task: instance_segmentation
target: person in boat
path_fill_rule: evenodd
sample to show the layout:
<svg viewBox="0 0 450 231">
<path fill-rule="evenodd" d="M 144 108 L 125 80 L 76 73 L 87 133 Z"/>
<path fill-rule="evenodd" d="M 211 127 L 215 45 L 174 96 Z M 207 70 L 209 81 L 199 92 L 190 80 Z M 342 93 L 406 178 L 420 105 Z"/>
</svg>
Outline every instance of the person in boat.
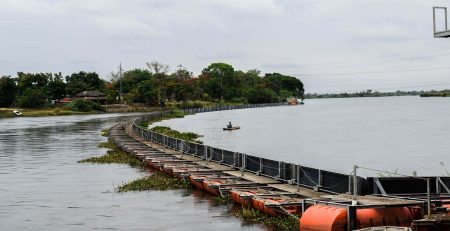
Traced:
<svg viewBox="0 0 450 231">
<path fill-rule="evenodd" d="M 232 128 L 232 123 L 230 121 L 227 126 L 227 128 Z"/>
</svg>

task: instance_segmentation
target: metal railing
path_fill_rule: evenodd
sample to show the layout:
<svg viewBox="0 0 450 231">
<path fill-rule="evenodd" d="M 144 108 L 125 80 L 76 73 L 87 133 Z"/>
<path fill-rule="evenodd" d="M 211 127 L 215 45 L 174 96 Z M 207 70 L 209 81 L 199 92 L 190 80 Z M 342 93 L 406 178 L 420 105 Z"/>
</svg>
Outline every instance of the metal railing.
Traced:
<svg viewBox="0 0 450 231">
<path fill-rule="evenodd" d="M 138 126 L 143 122 L 162 117 L 166 112 L 156 112 L 144 115 L 134 119 L 132 129 L 134 133 L 149 141 L 159 144 L 167 148 L 175 150 L 185 154 L 196 156 L 205 160 L 214 162 L 229 166 L 242 171 L 251 172 L 260 175 L 272 178 L 276 180 L 295 185 L 310 188 L 318 191 L 322 191 L 332 193 L 349 193 L 350 190 L 353 191 L 353 187 L 348 187 L 352 180 L 348 174 L 344 174 L 303 166 L 299 164 L 291 163 L 263 158 L 246 154 L 217 148 L 201 144 L 186 141 L 163 135 Z M 226 110 L 231 110 L 249 108 L 280 106 L 287 105 L 287 103 L 269 103 L 267 104 L 252 104 L 229 106 L 221 106 L 206 108 L 190 108 L 182 109 L 186 113 L 197 113 Z M 364 178 L 358 177 L 358 187 L 357 191 L 360 195 L 365 194 L 367 183 Z"/>
</svg>

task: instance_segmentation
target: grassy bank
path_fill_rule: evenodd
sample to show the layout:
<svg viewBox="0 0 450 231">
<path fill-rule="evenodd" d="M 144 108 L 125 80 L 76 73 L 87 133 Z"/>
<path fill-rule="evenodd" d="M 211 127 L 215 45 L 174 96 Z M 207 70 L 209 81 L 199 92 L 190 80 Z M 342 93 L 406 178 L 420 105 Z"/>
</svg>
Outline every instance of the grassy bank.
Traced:
<svg viewBox="0 0 450 231">
<path fill-rule="evenodd" d="M 78 161 L 78 163 L 84 163 L 105 164 L 126 164 L 131 166 L 132 167 L 144 167 L 144 163 L 136 157 L 133 155 L 128 153 L 121 150 L 118 146 L 111 142 L 104 142 L 99 144 L 100 149 L 101 148 L 106 148 L 110 149 L 104 155 L 97 157 L 92 157 Z"/>
<path fill-rule="evenodd" d="M 259 211 L 252 208 L 247 208 L 243 207 L 235 212 L 234 215 L 248 221 L 256 223 L 261 223 L 265 225 L 274 227 L 278 230 L 299 230 L 299 221 L 297 217 L 293 216 L 280 216 L 276 217 L 265 214 Z"/>
<path fill-rule="evenodd" d="M 44 108 L 34 109 L 12 108 L 1 108 L 0 111 L 0 118 L 10 118 L 15 117 L 13 110 L 17 110 L 21 112 L 22 112 L 22 116 L 27 117 L 53 116 L 72 115 L 98 114 L 100 112 L 79 112 L 65 109 L 61 108 Z"/>
<path fill-rule="evenodd" d="M 176 178 L 161 172 L 154 172 L 152 175 L 143 177 L 124 184 L 116 188 L 117 193 L 118 192 L 141 191 L 154 190 L 163 190 L 184 189 L 192 187 L 189 182 Z"/>
</svg>

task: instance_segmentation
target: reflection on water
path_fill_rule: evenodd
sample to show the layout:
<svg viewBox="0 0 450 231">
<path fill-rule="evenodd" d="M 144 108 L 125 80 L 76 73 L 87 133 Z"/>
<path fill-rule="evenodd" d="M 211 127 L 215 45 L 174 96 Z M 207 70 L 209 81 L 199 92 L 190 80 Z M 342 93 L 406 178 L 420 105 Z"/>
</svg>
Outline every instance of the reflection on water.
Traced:
<svg viewBox="0 0 450 231">
<path fill-rule="evenodd" d="M 419 175 L 445 175 L 447 170 L 439 163 L 443 162 L 450 167 L 449 151 L 450 147 L 450 98 L 403 97 L 328 99 L 307 100 L 305 105 L 201 113 L 193 116 L 161 122 L 156 124 L 169 126 L 175 129 L 195 132 L 205 136 L 201 139 L 208 145 L 268 158 L 350 174 L 353 164 L 407 174 L 417 171 Z M 237 131 L 221 131 L 229 120 L 242 128 Z M 364 175 L 377 175 L 376 173 L 360 171 Z"/>
<path fill-rule="evenodd" d="M 209 195 L 199 191 L 176 190 L 163 192 L 159 191 L 137 192 L 119 194 L 114 192 L 114 187 L 146 173 L 123 165 L 107 165 L 77 164 L 76 161 L 95 155 L 99 155 L 106 150 L 97 149 L 98 143 L 106 139 L 100 136 L 100 131 L 118 122 L 128 120 L 129 116 L 111 114 L 109 115 L 75 116 L 0 119 L 0 210 L 1 230 L 88 230 L 92 229 L 123 230 L 260 230 L 265 229 L 258 225 L 249 225 L 234 217 L 226 206 L 214 206 Z"/>
</svg>

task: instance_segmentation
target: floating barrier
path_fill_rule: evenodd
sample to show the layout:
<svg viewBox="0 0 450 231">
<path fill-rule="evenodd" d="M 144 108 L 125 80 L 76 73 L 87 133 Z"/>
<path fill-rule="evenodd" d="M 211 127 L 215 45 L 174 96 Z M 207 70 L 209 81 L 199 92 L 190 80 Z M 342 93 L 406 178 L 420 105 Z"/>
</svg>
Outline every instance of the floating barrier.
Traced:
<svg viewBox="0 0 450 231">
<path fill-rule="evenodd" d="M 305 211 L 300 220 L 300 230 L 305 231 L 311 230 L 320 231 L 338 231 L 347 230 L 348 225 L 347 216 L 347 209 L 332 206 L 322 205 L 313 205 Z M 410 210 L 406 207 L 394 207 L 390 208 L 365 208 L 356 210 L 356 224 L 359 229 L 363 228 L 381 226 L 393 226 L 410 227 L 413 217 Z"/>
</svg>

